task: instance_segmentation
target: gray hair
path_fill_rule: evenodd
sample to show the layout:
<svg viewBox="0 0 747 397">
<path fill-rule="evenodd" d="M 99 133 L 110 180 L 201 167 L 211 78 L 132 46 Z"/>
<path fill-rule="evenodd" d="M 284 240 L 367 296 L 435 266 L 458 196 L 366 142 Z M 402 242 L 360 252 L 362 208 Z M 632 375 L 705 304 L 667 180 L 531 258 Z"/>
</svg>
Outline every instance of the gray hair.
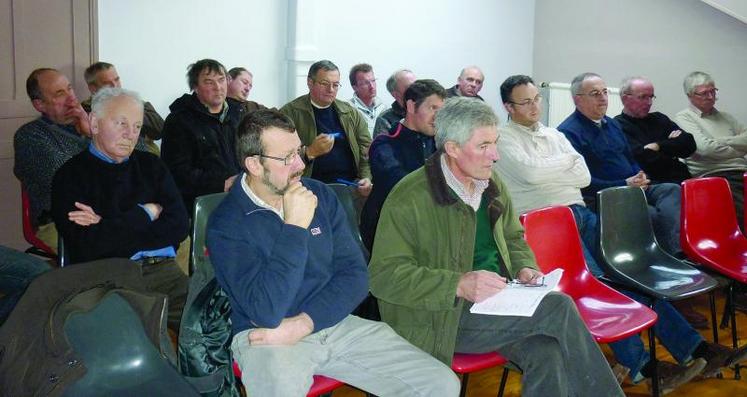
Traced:
<svg viewBox="0 0 747 397">
<path fill-rule="evenodd" d="M 100 118 L 104 116 L 104 110 L 110 101 L 116 98 L 124 96 L 133 100 L 137 103 L 140 109 L 143 110 L 143 101 L 137 92 L 121 88 L 105 87 L 97 91 L 92 98 L 91 112 Z"/>
<path fill-rule="evenodd" d="M 683 84 L 683 88 L 686 95 L 691 95 L 693 92 L 696 86 L 708 84 L 712 84 L 715 85 L 715 82 L 712 77 L 708 74 L 704 72 L 699 71 L 695 71 L 688 74 L 685 78 Z"/>
<path fill-rule="evenodd" d="M 649 79 L 643 76 L 631 76 L 624 78 L 621 82 L 620 90 L 620 94 L 630 94 L 632 85 L 634 81 L 644 81 L 650 83 L 652 82 Z"/>
<path fill-rule="evenodd" d="M 407 69 L 400 69 L 396 71 L 387 79 L 386 83 L 386 87 L 389 93 L 392 94 L 395 92 L 399 78 L 400 78 L 401 74 L 406 73 L 406 72 L 413 73 L 411 70 Z"/>
<path fill-rule="evenodd" d="M 435 135 L 436 147 L 441 151 L 449 140 L 461 146 L 471 138 L 475 129 L 488 126 L 493 126 L 497 127 L 499 123 L 499 119 L 490 106 L 486 104 L 482 101 L 467 97 L 453 97 L 446 100 L 443 107 L 439 110 L 436 116 L 435 125 L 436 134 Z"/>
<path fill-rule="evenodd" d="M 339 71 L 339 68 L 332 62 L 328 60 L 321 60 L 316 62 L 311 65 L 308 73 L 307 78 L 313 80 L 316 76 L 319 70 L 330 71 Z"/>
<path fill-rule="evenodd" d="M 574 77 L 571 83 L 571 94 L 575 96 L 579 94 L 581 90 L 582 83 L 586 80 L 592 78 L 601 78 L 601 76 L 595 73 L 589 72 L 584 72 Z"/>
</svg>

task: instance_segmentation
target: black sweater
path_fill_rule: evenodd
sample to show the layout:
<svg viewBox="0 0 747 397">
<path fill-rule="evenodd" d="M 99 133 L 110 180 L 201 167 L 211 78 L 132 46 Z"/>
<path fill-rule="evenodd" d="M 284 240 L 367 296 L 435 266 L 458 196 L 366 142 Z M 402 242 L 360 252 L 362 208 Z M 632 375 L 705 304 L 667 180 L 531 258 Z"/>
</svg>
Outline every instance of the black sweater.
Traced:
<svg viewBox="0 0 747 397">
<path fill-rule="evenodd" d="M 164 163 L 157 157 L 149 153 L 134 151 L 128 160 L 119 164 L 108 163 L 96 157 L 89 150 L 85 150 L 64 164 L 55 175 L 52 186 L 52 212 L 57 230 L 63 238 L 70 263 L 75 263 L 104 258 L 129 258 L 139 251 L 160 249 L 169 246 L 177 247 L 188 232 L 188 217 L 180 194 Z M 78 210 L 74 205 L 76 201 L 92 207 L 95 213 L 101 216 L 100 223 L 81 227 L 68 219 L 68 212 Z M 137 204 L 156 203 L 164 207 L 157 220 L 151 221 L 146 211 Z"/>
<path fill-rule="evenodd" d="M 622 113 L 615 117 L 627 138 L 631 150 L 636 160 L 652 181 L 660 183 L 664 182 L 679 183 L 691 177 L 686 165 L 677 158 L 688 158 L 696 149 L 696 144 L 692 135 L 683 130 L 665 115 L 654 111 L 643 118 L 634 118 Z M 657 151 L 642 148 L 646 145 L 654 142 L 658 143 L 661 150 Z M 682 130 L 682 134 L 672 140 L 667 137 L 673 130 Z"/>
</svg>

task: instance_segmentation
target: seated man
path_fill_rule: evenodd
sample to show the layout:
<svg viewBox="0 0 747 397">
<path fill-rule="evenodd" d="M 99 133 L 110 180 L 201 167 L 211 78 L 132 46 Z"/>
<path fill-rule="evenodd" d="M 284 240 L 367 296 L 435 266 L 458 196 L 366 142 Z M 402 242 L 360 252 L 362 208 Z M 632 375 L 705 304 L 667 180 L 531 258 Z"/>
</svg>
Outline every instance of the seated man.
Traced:
<svg viewBox="0 0 747 397">
<path fill-rule="evenodd" d="M 28 193 L 30 203 L 31 223 L 37 230 L 37 237 L 56 252 L 58 241 L 58 236 L 51 215 L 51 196 L 52 180 L 55 173 L 68 159 L 84 150 L 88 145 L 90 130 L 88 116 L 78 101 L 72 86 L 66 77 L 55 69 L 41 68 L 31 72 L 26 82 L 26 90 L 34 108 L 41 113 L 40 117 L 20 127 L 14 137 L 14 150 L 15 156 L 14 173 Z"/>
<path fill-rule="evenodd" d="M 171 113 L 167 116 L 163 131 L 162 156 L 174 178 L 188 211 L 192 210 L 194 199 L 200 195 L 228 191 L 240 169 L 234 150 L 235 134 L 241 115 L 240 107 L 226 100 L 227 85 L 225 68 L 220 62 L 210 59 L 202 59 L 189 66 L 187 74 L 189 87 L 193 94 L 185 94 L 173 102 L 170 107 Z"/>
<path fill-rule="evenodd" d="M 251 112 L 262 109 L 266 109 L 265 106 L 254 101 L 248 100 L 248 97 L 253 87 L 253 73 L 242 67 L 234 67 L 227 72 L 228 82 L 227 96 L 226 100 L 230 103 L 237 101 L 240 106 L 241 112 L 240 118 Z"/>
<path fill-rule="evenodd" d="M 329 60 L 320 60 L 310 66 L 307 81 L 309 94 L 301 96 L 283 106 L 280 110 L 292 120 L 305 147 L 304 160 L 307 165 L 305 175 L 326 183 L 335 183 L 339 179 L 358 182 L 357 192 L 363 197 L 367 197 L 371 190 L 370 171 L 368 160 L 368 151 L 371 141 L 366 122 L 357 110 L 346 102 L 336 99 L 340 84 L 340 75 L 338 67 Z"/>
<path fill-rule="evenodd" d="M 482 101 L 484 99 L 477 94 L 482 89 L 484 82 L 484 76 L 479 67 L 473 65 L 463 68 L 457 80 L 457 84 L 447 90 L 447 97 L 463 96 L 478 99 Z"/>
<path fill-rule="evenodd" d="M 548 206 L 568 205 L 573 212 L 580 234 L 585 260 L 592 274 L 598 277 L 604 274 L 597 263 L 598 253 L 597 215 L 585 207 L 580 190 L 590 183 L 590 174 L 583 159 L 561 133 L 540 123 L 541 101 L 539 91 L 530 76 L 510 76 L 500 87 L 501 96 L 505 107 L 511 119 L 501 131 L 500 159 L 494 166 L 503 178 L 519 213 Z M 654 308 L 658 316 L 656 331 L 661 342 L 682 365 L 659 361 L 659 373 L 661 390 L 671 390 L 695 377 L 702 371 L 710 377 L 723 367 L 734 364 L 743 358 L 747 349 L 738 352 L 723 346 L 706 342 L 667 301 L 657 301 Z M 631 378 L 636 382 L 652 376 L 652 365 L 639 335 L 609 344 L 618 362 L 631 369 Z M 622 290 L 624 294 L 647 305 L 651 303 L 649 298 L 633 292 Z M 685 366 L 691 358 L 696 360 L 691 366 Z"/>
<path fill-rule="evenodd" d="M 158 157 L 150 153 L 133 150 L 138 139 L 143 117 L 143 102 L 136 93 L 118 88 L 105 87 L 93 96 L 90 124 L 93 140 L 88 149 L 73 157 L 59 169 L 54 178 L 52 193 L 52 212 L 55 223 L 64 241 L 68 259 L 71 264 L 106 258 L 128 258 L 141 264 L 144 280 L 148 290 L 168 295 L 169 327 L 177 331 L 186 298 L 188 278 L 178 267 L 174 259 L 176 246 L 186 237 L 188 229 L 188 217 L 177 188 L 165 165 Z"/>
<path fill-rule="evenodd" d="M 653 84 L 646 77 L 631 77 L 624 80 L 620 90 L 623 107 L 622 113 L 615 117 L 626 137 L 635 159 L 654 183 L 660 183 L 667 182 L 679 184 L 683 181 L 692 177 L 687 167 L 681 159 L 686 159 L 696 151 L 696 145 L 693 136 L 682 129 L 665 115 L 659 112 L 650 112 L 655 97 Z"/>
<path fill-rule="evenodd" d="M 392 126 L 396 124 L 405 117 L 406 110 L 404 108 L 404 95 L 406 90 L 416 79 L 414 73 L 407 69 L 400 69 L 392 74 L 387 80 L 386 87 L 389 92 L 395 100 L 392 104 L 390 108 L 383 111 L 376 120 L 373 132 L 373 138 L 379 135 L 388 133 Z"/>
<path fill-rule="evenodd" d="M 353 96 L 349 101 L 353 107 L 357 109 L 366 121 L 369 135 L 373 136 L 373 132 L 376 121 L 378 117 L 386 108 L 385 104 L 377 97 L 377 91 L 376 80 L 372 66 L 370 64 L 362 63 L 353 66 L 349 73 L 349 81 L 354 92 Z"/>
<path fill-rule="evenodd" d="M 406 112 L 405 118 L 394 125 L 388 134 L 381 135 L 374 140 L 369 151 L 369 156 L 374 186 L 371 194 L 364 206 L 361 216 L 361 237 L 367 249 L 371 251 L 381 208 L 387 196 L 396 183 L 409 173 L 424 165 L 425 161 L 435 150 L 435 114 L 443 104 L 446 93 L 443 87 L 434 80 L 416 80 L 407 90 L 404 97 Z"/>
<path fill-rule="evenodd" d="M 89 90 L 92 96 L 100 89 L 104 87 L 121 87 L 121 80 L 114 65 L 106 62 L 96 62 L 88 67 L 84 72 L 84 76 Z M 144 104 L 144 115 L 141 136 L 148 151 L 160 156 L 160 148 L 154 141 L 161 139 L 161 134 L 164 123 L 164 119 L 160 116 L 151 103 L 146 101 Z M 90 113 L 91 109 L 91 97 L 81 103 L 83 108 Z"/>
<path fill-rule="evenodd" d="M 585 202 L 595 205 L 597 192 L 605 188 L 617 186 L 630 186 L 643 188 L 649 207 L 649 212 L 657 239 L 665 251 L 679 257 L 684 257 L 680 244 L 680 186 L 670 183 L 652 184 L 647 175 L 634 159 L 626 139 L 617 121 L 605 115 L 608 103 L 608 91 L 605 83 L 598 74 L 590 73 L 583 73 L 574 78 L 571 85 L 571 93 L 577 109 L 557 127 L 572 144 L 575 150 L 583 156 L 591 174 L 591 184 L 582 190 Z"/>
<path fill-rule="evenodd" d="M 675 115 L 676 122 L 693 135 L 697 145 L 697 151 L 685 161 L 691 173 L 695 176 L 700 176 L 706 173 L 710 175 L 725 177 L 730 184 L 739 226 L 744 225 L 744 205 L 743 174 L 747 169 L 747 127 L 730 114 L 717 110 L 715 106 L 718 90 L 712 77 L 705 73 L 696 71 L 689 74 L 685 79 L 683 84 L 685 93 L 690 101 L 690 106 Z"/>
<path fill-rule="evenodd" d="M 623 396 L 622 392 L 602 353 L 579 316 L 572 300 L 564 294 L 550 292 L 542 301 L 532 316 L 494 316 L 470 313 L 471 302 L 480 302 L 501 291 L 512 278 L 524 283 L 536 283 L 541 276 L 530 250 L 523 238 L 523 231 L 503 183 L 491 169 L 497 159 L 498 118 L 486 103 L 465 98 L 454 98 L 446 101 L 436 116 L 436 153 L 427 160 L 425 166 L 408 175 L 397 184 L 385 202 L 379 223 L 369 270 L 372 294 L 378 298 L 382 319 L 408 340 L 445 363 L 450 363 L 454 352 L 471 353 L 499 352 L 523 370 L 522 396 Z"/>
<path fill-rule="evenodd" d="M 450 369 L 408 343 L 385 324 L 362 319 L 349 314 L 367 293 L 367 272 L 362 253 L 349 230 L 345 212 L 332 190 L 317 181 L 301 177 L 305 168 L 301 152 L 302 143 L 292 122 L 283 114 L 273 110 L 262 110 L 249 114 L 241 123 L 237 138 L 237 149 L 245 171 L 208 221 L 207 242 L 218 282 L 228 295 L 232 308 L 233 339 L 231 349 L 241 371 L 248 396 L 303 396 L 310 389 L 313 374 L 326 375 L 380 396 L 457 396 L 459 389 L 458 380 Z"/>
</svg>

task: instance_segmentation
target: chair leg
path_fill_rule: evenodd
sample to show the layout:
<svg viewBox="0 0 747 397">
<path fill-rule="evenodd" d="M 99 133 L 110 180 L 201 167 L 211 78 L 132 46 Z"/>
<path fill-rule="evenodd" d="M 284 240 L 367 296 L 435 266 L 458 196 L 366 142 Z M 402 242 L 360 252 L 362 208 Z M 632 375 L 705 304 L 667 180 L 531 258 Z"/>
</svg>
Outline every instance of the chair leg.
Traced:
<svg viewBox="0 0 747 397">
<path fill-rule="evenodd" d="M 731 289 L 732 282 L 730 281 L 725 291 L 726 293 L 726 297 L 724 305 L 724 312 L 720 324 L 720 329 L 726 329 L 729 324 L 729 317 L 731 313 L 730 308 L 731 304 L 730 300 L 731 300 L 730 288 Z"/>
<path fill-rule="evenodd" d="M 461 386 L 460 391 L 460 397 L 465 397 L 469 378 L 469 374 L 465 372 L 462 376 Z"/>
<path fill-rule="evenodd" d="M 652 363 L 652 376 L 651 380 L 652 388 L 652 393 L 653 397 L 659 397 L 660 395 L 659 385 L 658 362 L 656 356 L 656 337 L 653 326 L 648 328 L 649 342 L 649 348 L 650 360 Z M 654 302 L 653 300 L 651 304 L 651 308 L 653 311 Z"/>
<path fill-rule="evenodd" d="M 507 381 L 509 374 L 509 369 L 505 367 L 504 366 L 499 389 L 498 397 L 503 397 L 504 392 Z"/>
<path fill-rule="evenodd" d="M 716 302 L 715 295 L 715 290 L 711 290 L 709 293 L 709 302 L 711 314 L 711 323 L 713 335 L 713 343 L 718 344 L 719 340 L 717 324 Z M 719 380 L 723 378 L 723 374 L 720 370 L 716 376 Z"/>
<path fill-rule="evenodd" d="M 736 314 L 734 302 L 734 281 L 729 283 L 728 291 L 729 305 L 728 309 L 730 314 L 731 319 L 731 323 L 732 343 L 734 349 L 738 348 L 737 328 L 736 323 Z M 737 380 L 741 379 L 740 370 L 740 365 L 741 364 L 737 363 L 734 368 L 735 374 L 735 379 Z"/>
</svg>

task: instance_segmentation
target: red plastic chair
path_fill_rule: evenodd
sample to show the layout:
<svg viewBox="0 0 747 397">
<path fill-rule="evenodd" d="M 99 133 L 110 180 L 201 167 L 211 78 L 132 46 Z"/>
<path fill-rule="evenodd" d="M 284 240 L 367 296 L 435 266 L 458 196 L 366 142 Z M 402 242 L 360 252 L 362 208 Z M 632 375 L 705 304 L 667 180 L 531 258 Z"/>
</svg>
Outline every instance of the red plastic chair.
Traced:
<svg viewBox="0 0 747 397">
<path fill-rule="evenodd" d="M 726 313 L 731 320 L 732 336 L 732 344 L 735 349 L 738 345 L 735 311 L 733 303 L 734 282 L 747 283 L 747 240 L 740 230 L 737 220 L 730 187 L 726 179 L 719 177 L 687 179 L 682 183 L 681 196 L 682 207 L 681 214 L 681 247 L 689 258 L 731 279 L 727 288 Z M 739 365 L 735 371 L 735 378 L 739 378 Z M 714 328 L 714 338 L 718 336 Z"/>
<path fill-rule="evenodd" d="M 345 384 L 341 382 L 334 379 L 319 375 L 314 375 L 314 381 L 306 397 L 314 397 L 322 395 L 333 391 L 345 385 Z M 241 380 L 241 371 L 238 365 L 235 361 L 233 365 L 234 376 Z"/>
<path fill-rule="evenodd" d="M 21 184 L 22 206 L 22 224 L 24 239 L 32 246 L 25 250 L 26 253 L 45 257 L 53 259 L 57 257 L 56 253 L 52 249 L 36 236 L 36 229 L 33 225 L 31 220 L 30 201 L 28 194 L 24 186 Z"/>
<path fill-rule="evenodd" d="M 747 173 L 746 171 L 743 175 L 743 193 L 745 198 L 747 199 Z M 744 206 L 743 210 L 744 214 L 743 219 L 744 220 L 743 231 L 747 233 L 747 206 Z"/>
<path fill-rule="evenodd" d="M 578 232 L 572 212 L 568 207 L 549 207 L 528 212 L 520 217 L 525 228 L 525 239 L 535 255 L 540 269 L 546 273 L 558 268 L 564 268 L 564 273 L 558 288 L 573 299 L 584 322 L 592 335 L 598 343 L 610 343 L 641 332 L 652 327 L 658 319 L 656 313 L 644 305 L 624 295 L 599 281 L 591 274 L 586 265 Z"/>
<path fill-rule="evenodd" d="M 454 354 L 451 367 L 454 372 L 462 375 L 462 379 L 460 393 L 460 397 L 464 397 L 466 394 L 469 374 L 475 372 L 485 369 L 503 365 L 507 363 L 508 360 L 496 352 L 490 352 L 482 354 L 474 354 L 456 353 Z M 498 397 L 503 396 L 505 386 L 508 376 L 508 369 L 504 368 L 499 389 Z"/>
</svg>

